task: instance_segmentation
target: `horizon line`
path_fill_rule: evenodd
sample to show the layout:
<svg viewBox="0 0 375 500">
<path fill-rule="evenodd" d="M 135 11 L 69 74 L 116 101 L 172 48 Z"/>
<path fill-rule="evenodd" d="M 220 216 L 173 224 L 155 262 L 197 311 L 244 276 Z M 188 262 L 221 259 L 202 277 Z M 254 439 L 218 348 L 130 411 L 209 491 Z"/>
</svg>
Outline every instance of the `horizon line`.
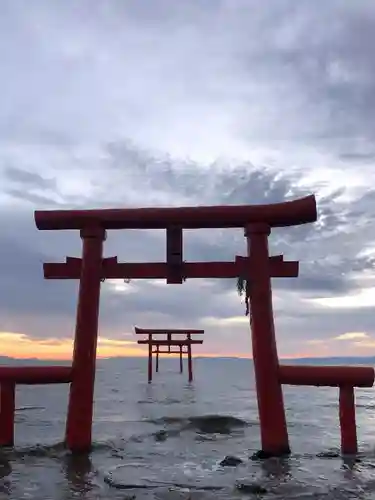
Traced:
<svg viewBox="0 0 375 500">
<path fill-rule="evenodd" d="M 303 360 L 312 359 L 316 360 L 323 359 L 345 359 L 349 358 L 356 359 L 362 359 L 375 358 L 375 354 L 373 355 L 347 355 L 325 356 L 287 356 L 279 357 L 279 360 Z M 0 360 L 3 358 L 12 360 L 23 361 L 31 360 L 44 361 L 64 362 L 73 361 L 69 358 L 43 358 L 35 356 L 25 357 L 17 357 L 0 354 Z M 210 355 L 198 355 L 193 357 L 193 359 L 197 359 L 201 358 L 208 359 L 236 359 L 253 360 L 252 356 L 242 356 L 228 355 L 230 356 L 220 355 L 216 356 Z M 147 356 L 143 355 L 121 355 L 117 356 L 98 356 L 96 361 L 103 360 L 133 358 L 131 359 L 139 358 L 143 358 L 147 359 Z M 175 358 L 179 356 L 166 355 L 160 357 L 167 358 Z"/>
</svg>

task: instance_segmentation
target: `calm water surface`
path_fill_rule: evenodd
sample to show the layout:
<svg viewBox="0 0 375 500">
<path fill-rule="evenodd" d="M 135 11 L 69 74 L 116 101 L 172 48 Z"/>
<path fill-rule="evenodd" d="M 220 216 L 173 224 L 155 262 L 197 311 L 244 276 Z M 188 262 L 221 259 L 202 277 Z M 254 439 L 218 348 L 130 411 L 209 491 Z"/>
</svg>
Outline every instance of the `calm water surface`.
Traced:
<svg viewBox="0 0 375 500">
<path fill-rule="evenodd" d="M 245 360 L 199 359 L 195 361 L 195 383 L 188 385 L 185 375 L 178 374 L 178 359 L 161 359 L 161 371 L 150 386 L 146 380 L 146 360 L 140 359 L 99 361 L 97 377 L 93 451 L 89 457 L 73 458 L 62 446 L 67 404 L 67 386 L 22 387 L 17 391 L 16 449 L 0 451 L 0 499 L 49 499 L 58 500 L 78 498 L 87 499 L 203 499 L 256 498 L 255 494 L 240 492 L 235 486 L 241 483 L 261 485 L 265 490 L 261 497 L 267 499 L 320 498 L 345 499 L 375 499 L 375 399 L 373 390 L 357 390 L 357 414 L 360 460 L 335 458 L 318 458 L 317 454 L 339 448 L 338 408 L 338 390 L 326 388 L 284 388 L 290 437 L 293 453 L 290 458 L 281 460 L 270 459 L 261 463 L 249 460 L 249 456 L 260 447 L 252 364 Z M 227 455 L 234 455 L 245 461 L 237 467 L 222 467 L 218 464 Z"/>
</svg>

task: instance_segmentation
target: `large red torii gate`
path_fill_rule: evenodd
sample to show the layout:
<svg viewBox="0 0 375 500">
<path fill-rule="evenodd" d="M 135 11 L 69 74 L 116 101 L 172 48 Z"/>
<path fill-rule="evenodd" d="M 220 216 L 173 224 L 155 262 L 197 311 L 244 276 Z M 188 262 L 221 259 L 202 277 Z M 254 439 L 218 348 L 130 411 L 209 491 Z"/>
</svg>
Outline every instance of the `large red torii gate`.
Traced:
<svg viewBox="0 0 375 500">
<path fill-rule="evenodd" d="M 72 366 L 16 367 L 0 366 L 0 446 L 12 446 L 14 439 L 15 389 L 18 384 L 42 384 L 71 383 L 65 442 L 73 452 L 90 451 L 91 438 L 100 288 L 101 281 L 106 278 L 165 278 L 168 283 L 181 283 L 187 278 L 232 278 L 240 276 L 252 284 L 248 287 L 251 309 L 251 330 L 262 448 L 255 456 L 259 458 L 290 452 L 281 384 L 298 385 L 331 386 L 339 388 L 339 412 L 341 432 L 341 447 L 343 455 L 357 453 L 354 387 L 371 387 L 374 382 L 374 367 L 324 366 L 296 366 L 280 365 L 278 361 L 272 310 L 271 277 L 298 276 L 298 262 L 285 262 L 282 256 L 268 257 L 268 236 L 272 227 L 302 224 L 315 221 L 317 216 L 314 195 L 299 200 L 273 205 L 104 210 L 58 211 L 35 211 L 35 220 L 38 228 L 47 230 L 79 229 L 83 244 L 82 259 L 67 257 L 65 263 L 44 263 L 45 277 L 49 279 L 80 279 L 74 349 Z M 182 251 L 182 232 L 184 228 L 204 228 L 244 227 L 247 240 L 248 257 L 236 257 L 233 262 L 184 262 Z M 167 233 L 167 263 L 118 263 L 116 257 L 103 258 L 103 245 L 107 229 L 165 228 Z"/>
<path fill-rule="evenodd" d="M 280 454 L 289 450 L 289 446 L 281 384 L 278 375 L 278 361 L 273 318 L 271 288 L 271 276 L 287 276 L 294 277 L 298 275 L 298 262 L 284 262 L 283 256 L 269 257 L 268 238 L 271 228 L 296 225 L 315 221 L 317 217 L 315 196 L 311 195 L 301 199 L 272 205 L 151 208 L 140 208 L 89 210 L 56 210 L 35 212 L 36 227 L 41 230 L 79 230 L 83 242 L 82 259 L 67 258 L 66 263 L 56 264 L 48 263 L 44 265 L 45 277 L 51 279 L 80 279 L 73 359 L 73 379 L 70 392 L 66 434 L 67 446 L 74 450 L 88 449 L 91 444 L 91 435 L 100 289 L 101 279 L 106 278 L 166 278 L 167 283 L 182 283 L 186 278 L 199 277 L 235 277 L 240 275 L 247 279 L 251 279 L 250 296 L 252 324 L 252 342 L 261 432 L 262 449 L 268 454 Z M 183 262 L 182 229 L 217 228 L 241 228 L 245 228 L 249 257 L 237 257 L 234 262 L 218 263 L 187 263 Z M 116 257 L 103 259 L 103 245 L 107 229 L 166 229 L 167 241 L 166 263 L 119 264 Z"/>
</svg>

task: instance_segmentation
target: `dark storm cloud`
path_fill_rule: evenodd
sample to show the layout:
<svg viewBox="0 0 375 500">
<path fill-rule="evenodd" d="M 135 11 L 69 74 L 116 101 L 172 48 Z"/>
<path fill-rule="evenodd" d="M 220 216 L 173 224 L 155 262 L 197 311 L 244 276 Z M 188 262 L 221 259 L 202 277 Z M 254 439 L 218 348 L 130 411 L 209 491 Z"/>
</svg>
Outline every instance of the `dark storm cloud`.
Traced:
<svg viewBox="0 0 375 500">
<path fill-rule="evenodd" d="M 338 188 L 327 195 L 318 197 L 318 223 L 275 230 L 272 239 L 272 249 L 274 253 L 284 253 L 286 258 L 301 260 L 301 271 L 299 280 L 275 280 L 280 287 L 287 286 L 314 293 L 327 294 L 349 292 L 355 285 L 350 279 L 352 273 L 372 269 L 375 259 L 370 255 L 360 255 L 367 239 L 370 243 L 375 237 L 373 192 L 365 193 L 350 204 L 339 199 L 345 194 L 345 188 Z M 146 153 L 142 156 L 132 148 L 128 154 L 129 146 L 123 145 L 114 163 L 118 170 L 128 176 L 128 156 L 132 158 L 132 176 L 141 179 L 144 174 L 148 182 L 155 190 L 179 194 L 196 202 L 203 198 L 205 203 L 220 204 L 275 203 L 309 194 L 306 188 L 298 188 L 295 184 L 296 178 L 292 176 L 276 174 L 268 169 L 256 168 L 250 164 L 240 165 L 229 170 L 213 168 L 200 171 L 195 164 L 179 164 L 170 160 L 156 159 Z M 237 253 L 244 253 L 244 239 L 241 231 L 207 231 L 204 237 L 199 237 L 199 233 L 188 234 L 186 240 L 186 254 L 193 260 L 231 260 Z M 344 244 L 346 252 L 342 253 Z"/>
<path fill-rule="evenodd" d="M 3 174 L 5 179 L 15 183 L 21 185 L 26 189 L 35 187 L 43 189 L 53 189 L 56 187 L 56 183 L 55 179 L 47 179 L 38 174 L 24 170 L 22 170 L 14 166 L 10 167 L 8 166 L 3 170 Z"/>
<path fill-rule="evenodd" d="M 271 124 L 271 133 L 267 138 L 288 139 L 291 135 L 294 141 L 332 142 L 332 139 L 354 142 L 359 138 L 373 139 L 372 112 L 374 105 L 375 66 L 372 51 L 374 40 L 374 10 L 370 2 L 358 4 L 354 7 L 342 1 L 333 1 L 324 5 L 301 2 L 297 4 L 289 2 L 281 2 L 282 7 L 269 9 L 265 4 L 262 21 L 257 27 L 262 37 L 262 44 L 244 44 L 241 53 L 247 64 L 252 77 L 268 84 L 272 78 L 277 78 L 272 84 L 279 89 L 278 116 L 284 116 L 284 123 L 276 133 Z M 312 112 L 296 120 L 295 115 L 300 113 L 301 109 Z M 267 129 L 260 127 L 259 134 L 267 134 Z M 292 95 L 292 90 L 296 91 L 298 95 Z"/>
<path fill-rule="evenodd" d="M 10 187 L 6 189 L 6 194 L 13 198 L 22 202 L 26 201 L 35 206 L 46 207 L 50 208 L 51 206 L 58 207 L 60 204 L 56 202 L 52 197 L 45 196 L 28 191 L 25 189 L 18 189 Z"/>
<path fill-rule="evenodd" d="M 330 308 L 321 310 L 317 309 L 303 310 L 292 316 L 288 319 L 281 316 L 275 321 L 277 325 L 282 339 L 288 339 L 294 341 L 321 339 L 329 339 L 337 335 L 347 332 L 367 332 L 375 338 L 375 333 L 373 323 L 371 308 L 353 308 L 343 309 Z"/>
<path fill-rule="evenodd" d="M 346 256 L 342 254 L 340 242 L 337 248 L 325 244 L 325 240 L 332 241 L 332 235 L 345 229 L 356 228 L 356 220 L 368 222 L 368 214 L 359 210 L 366 204 L 366 200 L 360 200 L 351 208 L 339 206 L 340 210 L 334 211 L 336 200 L 343 192 L 339 190 L 319 201 L 320 223 L 289 229 L 285 228 L 276 231 L 272 241 L 272 254 L 283 252 L 286 259 L 300 259 L 300 278 L 287 280 L 274 279 L 276 290 L 289 289 L 311 296 L 330 296 L 336 293 L 347 293 L 358 286 L 350 278 L 350 274 L 370 268 L 373 262 L 371 257 L 353 257 L 361 250 L 351 231 L 346 239 L 351 242 L 350 255 Z M 30 212 L 26 220 L 18 220 L 16 228 L 25 228 L 27 238 L 39 239 L 39 248 L 45 249 L 38 253 L 12 240 L 5 240 L 2 248 L 3 258 L 7 263 L 0 293 L 4 297 L 1 306 L 4 310 L 23 311 L 27 313 L 48 310 L 50 314 L 59 313 L 70 315 L 74 313 L 76 286 L 66 282 L 43 282 L 41 262 L 63 260 L 66 255 L 80 255 L 79 239 L 74 233 L 38 232 L 34 228 Z M 107 325 L 130 324 L 145 311 L 171 317 L 171 311 L 181 320 L 197 321 L 204 316 L 225 317 L 242 311 L 242 306 L 228 305 L 227 293 L 236 288 L 233 280 L 221 280 L 211 284 L 205 289 L 199 290 L 199 284 L 186 291 L 187 285 L 180 287 L 162 287 L 140 282 L 129 285 L 130 293 L 117 293 L 110 285 L 103 288 L 102 317 Z M 209 194 L 209 203 L 259 203 L 284 201 L 292 188 L 295 197 L 306 195 L 305 190 L 294 189 L 292 181 L 265 171 L 254 171 L 241 166 L 229 172 L 225 171 L 216 175 L 212 182 L 210 172 L 200 172 L 196 166 L 196 190 L 191 193 L 192 200 L 198 199 L 205 192 Z M 244 254 L 245 246 L 242 230 L 187 231 L 185 242 L 185 259 L 190 260 L 233 260 L 236 254 Z M 117 255 L 120 261 L 165 260 L 165 237 L 163 231 L 126 231 L 110 233 L 106 248 L 106 255 Z M 179 166 L 170 161 L 167 168 L 157 169 L 150 155 L 145 160 L 139 151 L 137 156 L 132 154 L 133 175 L 147 164 L 148 168 L 148 180 L 155 190 L 177 194 L 180 185 L 183 197 L 185 183 L 180 181 Z M 129 175 L 124 168 L 124 179 Z M 314 249 L 321 254 L 314 256 Z M 121 204 L 126 206 L 126 197 Z M 14 277 L 24 276 L 21 280 Z M 117 167 L 121 173 L 123 167 Z"/>
</svg>

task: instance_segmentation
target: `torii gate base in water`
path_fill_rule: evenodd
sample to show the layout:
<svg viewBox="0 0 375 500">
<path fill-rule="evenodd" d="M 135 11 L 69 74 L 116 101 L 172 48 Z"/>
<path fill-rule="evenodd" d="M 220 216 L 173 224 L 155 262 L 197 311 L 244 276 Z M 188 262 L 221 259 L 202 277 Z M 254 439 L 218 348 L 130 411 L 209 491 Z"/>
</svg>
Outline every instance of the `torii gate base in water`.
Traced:
<svg viewBox="0 0 375 500">
<path fill-rule="evenodd" d="M 374 368 L 364 367 L 284 366 L 279 364 L 273 318 L 271 284 L 271 277 L 298 277 L 298 262 L 285 262 L 282 256 L 269 256 L 268 237 L 272 228 L 310 223 L 317 220 L 316 202 L 314 195 L 302 199 L 273 205 L 164 208 L 35 211 L 36 227 L 41 230 L 79 230 L 83 243 L 82 258 L 67 257 L 65 263 L 44 263 L 44 276 L 48 279 L 80 279 L 72 367 L 0 367 L 1 394 L 0 399 L 0 445 L 13 445 L 14 439 L 15 385 L 20 384 L 53 383 L 70 383 L 70 390 L 65 440 L 67 447 L 73 452 L 88 452 L 91 448 L 93 406 L 100 289 L 102 280 L 107 278 L 138 279 L 166 279 L 167 283 L 181 284 L 188 278 L 236 278 L 240 276 L 251 283 L 249 290 L 250 297 L 252 346 L 260 427 L 261 448 L 257 456 L 263 457 L 283 455 L 290 452 L 283 397 L 282 384 L 326 386 L 336 386 L 340 388 L 339 400 L 342 454 L 357 453 L 354 394 L 353 386 L 370 387 L 374 384 Z M 247 257 L 237 256 L 233 262 L 183 262 L 182 229 L 197 229 L 201 228 L 244 228 L 247 245 Z M 107 229 L 166 229 L 167 251 L 166 262 L 142 263 L 118 263 L 116 257 L 103 258 L 103 246 Z"/>
<path fill-rule="evenodd" d="M 147 329 L 135 327 L 135 333 L 138 335 L 147 335 L 148 339 L 142 339 L 137 341 L 137 344 L 148 345 L 148 382 L 152 382 L 153 368 L 152 355 L 156 354 L 156 362 L 155 371 L 159 372 L 159 354 L 179 354 L 180 366 L 180 373 L 183 373 L 183 354 L 187 354 L 188 364 L 188 379 L 191 383 L 193 379 L 192 345 L 203 344 L 203 339 L 192 339 L 192 335 L 204 334 L 204 330 L 180 329 Z M 167 337 L 163 339 L 158 338 L 158 339 L 153 338 L 154 335 L 163 335 Z M 173 338 L 173 335 L 185 335 L 185 339 L 177 338 Z M 178 347 L 178 350 L 173 351 L 170 347 Z M 166 347 L 168 349 L 161 350 L 162 347 Z M 186 352 L 182 351 L 184 347 L 186 347 Z"/>
</svg>

